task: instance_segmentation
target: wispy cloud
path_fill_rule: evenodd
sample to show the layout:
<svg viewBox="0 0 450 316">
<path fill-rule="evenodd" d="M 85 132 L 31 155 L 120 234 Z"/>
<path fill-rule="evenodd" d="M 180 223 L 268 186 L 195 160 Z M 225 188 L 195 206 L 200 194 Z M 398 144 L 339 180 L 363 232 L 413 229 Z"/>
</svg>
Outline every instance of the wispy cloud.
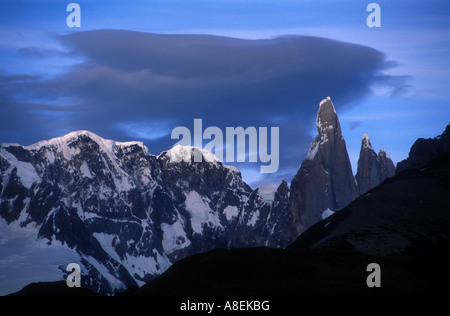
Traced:
<svg viewBox="0 0 450 316">
<path fill-rule="evenodd" d="M 345 122 L 352 122 L 350 123 L 365 121 L 377 121 L 396 120 L 401 118 L 421 116 L 426 112 L 422 110 L 408 111 L 396 111 L 380 113 L 376 113 L 375 109 L 374 112 L 355 115 L 351 115 L 345 114 L 339 116 L 340 121 Z"/>
<path fill-rule="evenodd" d="M 171 134 L 171 130 L 170 126 L 174 126 L 172 122 L 157 122 L 147 121 L 145 122 L 122 122 L 118 123 L 118 127 L 129 137 L 134 138 L 146 140 L 151 140 L 149 141 L 160 139 L 168 136 Z"/>
</svg>

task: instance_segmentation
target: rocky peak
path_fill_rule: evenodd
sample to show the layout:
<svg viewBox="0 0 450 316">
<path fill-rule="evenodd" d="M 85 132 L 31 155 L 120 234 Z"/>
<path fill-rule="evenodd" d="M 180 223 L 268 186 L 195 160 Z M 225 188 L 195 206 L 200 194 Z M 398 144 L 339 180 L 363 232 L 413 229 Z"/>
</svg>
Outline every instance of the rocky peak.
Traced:
<svg viewBox="0 0 450 316">
<path fill-rule="evenodd" d="M 357 173 L 355 177 L 358 186 L 359 194 L 362 194 L 366 192 L 370 189 L 379 184 L 380 175 L 379 172 L 379 168 L 377 159 L 377 155 L 372 146 L 370 142 L 370 138 L 368 134 L 363 134 L 361 141 L 361 146 L 359 158 L 358 163 Z"/>
<path fill-rule="evenodd" d="M 277 188 L 277 190 L 275 192 L 275 199 L 278 196 L 288 196 L 289 194 L 289 186 L 287 182 L 286 182 L 284 178 L 283 178 L 281 182 Z"/>
<path fill-rule="evenodd" d="M 318 132 L 321 142 L 325 142 L 329 140 L 332 142 L 336 140 L 334 139 L 341 140 L 342 138 L 341 129 L 337 115 L 334 107 L 330 97 L 328 97 L 320 102 L 316 122 Z"/>
<path fill-rule="evenodd" d="M 351 166 L 346 147 L 345 141 L 342 135 L 340 123 L 331 99 L 329 97 L 321 102 L 320 101 L 317 117 L 317 125 L 318 133 L 314 140 L 311 144 L 308 153 L 297 174 L 292 181 L 290 191 L 290 208 L 292 212 L 295 226 L 298 234 L 302 232 L 311 225 L 320 220 L 323 212 L 328 209 L 334 211 L 341 209 L 350 203 L 357 195 L 357 190 L 352 172 Z"/>
<path fill-rule="evenodd" d="M 386 179 L 393 176 L 395 173 L 395 168 L 393 163 L 385 149 L 381 149 L 377 155 L 370 142 L 370 138 L 368 134 L 363 134 L 361 141 L 361 146 L 360 155 L 358 161 L 358 166 L 357 173 L 355 177 L 360 195 L 365 193 L 376 186 L 377 186 Z"/>
<path fill-rule="evenodd" d="M 368 134 L 364 133 L 362 137 L 361 144 L 361 151 L 363 148 L 367 148 L 372 149 L 372 146 L 370 142 L 370 136 Z"/>
<path fill-rule="evenodd" d="M 386 151 L 383 147 L 379 152 L 378 156 L 378 160 L 380 171 L 380 183 L 389 178 L 395 175 L 395 166 L 391 158 L 386 152 Z"/>
</svg>

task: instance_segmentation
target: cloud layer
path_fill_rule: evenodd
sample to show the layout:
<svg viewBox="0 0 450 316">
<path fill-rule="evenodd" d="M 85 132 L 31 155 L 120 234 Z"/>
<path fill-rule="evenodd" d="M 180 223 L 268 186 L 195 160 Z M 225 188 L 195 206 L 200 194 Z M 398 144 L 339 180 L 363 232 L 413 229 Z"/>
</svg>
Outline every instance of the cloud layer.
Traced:
<svg viewBox="0 0 450 316">
<path fill-rule="evenodd" d="M 383 53 L 372 48 L 323 38 L 300 36 L 279 37 L 271 39 L 247 40 L 205 35 L 166 35 L 114 30 L 100 30 L 73 33 L 56 37 L 70 58 L 84 61 L 67 67 L 62 73 L 50 78 L 20 74 L 0 76 L 0 141 L 28 144 L 46 138 L 54 137 L 73 130 L 88 129 L 104 137 L 122 141 L 134 139 L 144 141 L 154 155 L 170 147 L 176 142 L 170 139 L 170 131 L 177 126 L 193 127 L 193 118 L 202 118 L 204 126 L 217 126 L 225 130 L 225 126 L 280 126 L 280 170 L 273 181 L 283 176 L 292 177 L 305 155 L 312 138 L 318 102 L 330 95 L 338 110 L 369 94 L 372 86 L 387 87 L 396 94 L 409 87 L 404 83 L 408 78 L 388 76 L 383 71 L 393 66 Z M 17 53 L 38 60 L 51 52 L 40 53 L 38 48 L 21 47 Z"/>
</svg>

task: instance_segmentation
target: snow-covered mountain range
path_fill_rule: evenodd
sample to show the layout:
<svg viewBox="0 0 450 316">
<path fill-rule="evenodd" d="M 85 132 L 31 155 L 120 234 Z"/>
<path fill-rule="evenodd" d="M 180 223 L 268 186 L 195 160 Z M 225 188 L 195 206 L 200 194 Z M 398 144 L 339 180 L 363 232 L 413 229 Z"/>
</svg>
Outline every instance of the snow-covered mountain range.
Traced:
<svg viewBox="0 0 450 316">
<path fill-rule="evenodd" d="M 19 252 L 26 256 L 31 248 L 36 247 L 42 250 L 32 254 L 28 261 L 49 265 L 60 275 L 66 264 L 74 261 L 81 264 L 85 285 L 98 292 L 109 293 L 135 285 L 140 285 L 165 271 L 173 262 L 190 255 L 219 247 L 227 248 L 258 245 L 277 246 L 277 223 L 272 215 L 272 205 L 285 205 L 288 197 L 287 183 L 283 182 L 273 193 L 274 197 L 271 201 L 252 189 L 242 180 L 240 172 L 236 168 L 224 165 L 210 153 L 197 148 L 177 146 L 157 156 L 151 155 L 143 144 L 138 142 L 122 143 L 104 139 L 88 131 L 77 131 L 64 136 L 25 147 L 6 143 L 0 147 L 1 193 L 0 212 L 2 224 L 0 243 L 4 245 L 15 240 L 23 241 L 8 254 L 5 246 L 0 264 L 2 270 L 8 270 L 7 260 Z M 172 162 L 177 155 L 194 155 L 196 150 L 209 158 L 200 163 Z M 260 230 L 271 231 L 271 235 L 258 238 Z M 34 273 L 47 268 L 36 266 Z M 43 260 L 48 256 L 52 257 L 53 263 Z M 64 253 L 58 262 L 58 251 Z M 40 252 L 44 258 L 38 258 Z"/>
<path fill-rule="evenodd" d="M 99 293 L 108 294 L 136 285 L 142 285 L 163 272 L 176 261 L 194 254 L 217 248 L 230 248 L 259 246 L 285 247 L 308 227 L 350 203 L 360 192 L 353 176 L 345 145 L 334 106 L 329 98 L 320 103 L 317 119 L 318 134 L 290 187 L 284 180 L 278 186 L 262 186 L 253 190 L 242 179 L 240 172 L 234 167 L 223 164 L 210 152 L 195 147 L 178 146 L 153 156 L 141 142 L 118 142 L 104 139 L 88 131 L 79 131 L 29 146 L 14 144 L 0 144 L 0 295 L 12 292 L 31 282 L 60 280 L 64 277 L 66 264 L 73 262 L 81 264 L 83 285 Z M 366 163 L 370 143 L 363 136 L 358 182 L 374 186 L 393 174 L 389 157 L 380 153 L 374 164 Z M 204 155 L 202 162 L 190 163 L 178 158 L 197 154 Z M 385 178 L 380 176 L 380 165 L 389 165 Z"/>
</svg>

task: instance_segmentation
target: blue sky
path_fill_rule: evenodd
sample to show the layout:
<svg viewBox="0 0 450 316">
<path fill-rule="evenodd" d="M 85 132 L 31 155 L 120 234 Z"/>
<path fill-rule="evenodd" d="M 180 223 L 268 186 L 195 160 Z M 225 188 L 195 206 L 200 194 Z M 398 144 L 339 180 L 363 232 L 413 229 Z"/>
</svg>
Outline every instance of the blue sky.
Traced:
<svg viewBox="0 0 450 316">
<path fill-rule="evenodd" d="M 193 117 L 204 118 L 204 126 L 280 126 L 280 169 L 276 174 L 260 175 L 258 164 L 239 164 L 245 180 L 253 186 L 263 183 L 278 183 L 282 177 L 291 180 L 302 161 L 315 134 L 315 115 L 319 102 L 330 95 L 337 109 L 353 168 L 356 168 L 362 133 L 369 133 L 374 150 L 385 148 L 396 163 L 406 157 L 414 139 L 433 137 L 441 133 L 450 120 L 450 101 L 448 94 L 450 79 L 450 4 L 446 1 L 377 1 L 381 8 L 381 28 L 368 28 L 366 22 L 368 1 L 216 1 L 76 1 L 81 7 L 81 28 L 68 28 L 66 24 L 66 7 L 71 1 L 49 0 L 34 1 L 2 0 L 0 7 L 0 142 L 16 142 L 26 145 L 43 139 L 60 136 L 75 129 L 88 129 L 104 137 L 121 141 L 142 139 L 153 155 L 171 147 L 175 141 L 170 139 L 170 131 L 177 126 L 193 124 Z M 170 37 L 155 38 L 146 33 L 169 34 L 207 34 L 241 39 L 229 41 L 222 38 Z M 296 61 L 297 48 L 299 60 L 313 61 L 308 67 Z M 270 57 L 260 54 L 269 44 Z M 271 39 L 290 34 L 284 41 Z M 168 50 L 166 55 L 157 51 L 157 47 Z M 166 75 L 175 81 L 164 81 Z"/>
</svg>

